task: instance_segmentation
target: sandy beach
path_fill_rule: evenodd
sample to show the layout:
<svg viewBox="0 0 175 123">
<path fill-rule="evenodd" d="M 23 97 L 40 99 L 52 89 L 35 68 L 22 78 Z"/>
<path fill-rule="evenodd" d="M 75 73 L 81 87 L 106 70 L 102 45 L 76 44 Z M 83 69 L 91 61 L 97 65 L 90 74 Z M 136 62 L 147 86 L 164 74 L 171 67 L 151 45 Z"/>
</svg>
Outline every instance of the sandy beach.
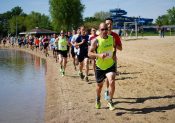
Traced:
<svg viewBox="0 0 175 123">
<path fill-rule="evenodd" d="M 62 77 L 59 72 L 59 65 L 55 61 L 51 55 L 47 58 L 42 54 L 38 52 L 28 50 L 26 51 L 41 57 L 46 58 L 47 64 L 46 83 L 45 122 L 48 123 L 174 123 L 175 121 L 175 37 L 167 37 L 163 38 L 155 37 L 145 37 L 142 39 L 122 41 L 123 45 L 123 51 L 118 51 L 118 70 L 120 74 L 116 78 L 116 89 L 113 100 L 116 108 L 114 111 L 110 111 L 107 107 L 107 103 L 104 99 L 104 94 L 105 84 L 102 92 L 102 109 L 95 109 L 96 88 L 96 84 L 93 71 L 90 65 L 90 71 L 89 82 L 82 81 L 77 74 L 78 72 L 74 70 L 72 63 L 72 59 L 68 57 L 68 62 L 66 72 L 66 76 Z"/>
</svg>

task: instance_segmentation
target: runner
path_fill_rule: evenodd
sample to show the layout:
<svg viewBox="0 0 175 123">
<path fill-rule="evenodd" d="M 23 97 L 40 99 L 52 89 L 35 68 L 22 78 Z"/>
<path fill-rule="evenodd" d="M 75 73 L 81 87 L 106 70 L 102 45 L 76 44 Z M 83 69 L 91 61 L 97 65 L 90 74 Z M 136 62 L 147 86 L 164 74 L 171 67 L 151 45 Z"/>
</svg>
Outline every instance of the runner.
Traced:
<svg viewBox="0 0 175 123">
<path fill-rule="evenodd" d="M 68 48 L 67 45 L 69 45 L 68 40 L 68 39 L 65 35 L 63 30 L 61 30 L 60 35 L 60 37 L 58 39 L 58 43 L 59 57 L 60 71 L 61 75 L 64 76 L 65 75 L 65 71 L 67 62 L 67 52 Z"/>
<path fill-rule="evenodd" d="M 44 48 L 44 52 L 46 57 L 49 56 L 48 49 L 49 44 L 49 40 L 47 36 L 45 34 L 43 41 Z"/>
<path fill-rule="evenodd" d="M 60 35 L 56 36 L 56 38 L 54 42 L 55 55 L 55 58 L 57 64 L 59 52 L 58 48 L 58 44 L 59 36 Z"/>
<path fill-rule="evenodd" d="M 115 89 L 115 79 L 116 73 L 115 62 L 114 58 L 116 53 L 115 50 L 116 49 L 114 40 L 112 36 L 108 35 L 108 29 L 106 24 L 105 23 L 101 23 L 99 26 L 100 35 L 94 40 L 92 42 L 88 54 L 90 58 L 96 58 L 96 68 L 95 73 L 97 84 L 96 90 L 97 96 L 96 101 L 96 105 L 95 105 L 97 109 L 101 108 L 101 103 L 100 101 L 101 93 L 103 85 L 103 81 L 107 78 L 109 82 L 110 87 L 109 90 L 109 94 L 108 105 L 110 110 L 114 110 L 115 108 L 112 101 Z"/>
<path fill-rule="evenodd" d="M 57 54 L 55 50 L 54 41 L 55 43 L 56 35 L 54 33 L 51 37 L 50 42 L 49 44 L 51 45 L 49 45 L 51 50 L 52 50 L 53 56 L 55 58 Z"/>
<path fill-rule="evenodd" d="M 79 50 L 76 50 L 80 47 L 76 46 L 78 47 L 75 47 L 75 43 L 78 36 L 79 38 L 80 32 L 80 28 L 77 29 L 77 35 L 76 32 L 74 29 L 72 33 L 74 33 L 71 35 L 73 35 L 71 39 L 71 46 L 72 44 L 71 51 L 71 55 L 73 59 L 73 61 L 74 69 L 77 70 L 76 65 L 78 65 L 77 62 L 77 51 Z"/>
<path fill-rule="evenodd" d="M 29 36 L 29 41 L 30 49 L 33 50 L 34 50 L 34 45 L 33 47 L 34 43 L 34 36 Z M 22 46 L 22 42 L 23 42 L 21 37 L 21 44 Z"/>
<path fill-rule="evenodd" d="M 80 28 L 81 36 L 80 34 L 76 40 L 75 44 L 76 48 L 78 45 L 79 49 L 79 52 L 77 56 L 78 56 L 79 68 L 79 75 L 82 80 L 84 79 L 85 76 L 85 78 L 86 83 L 87 82 L 89 81 L 88 77 L 89 67 L 88 52 L 88 41 L 89 37 L 90 36 L 86 35 L 86 31 L 84 26 L 81 26 Z M 83 72 L 83 67 L 85 64 L 85 75 L 84 77 Z"/>
<path fill-rule="evenodd" d="M 68 38 L 69 44 L 70 44 L 72 36 L 71 32 L 69 30 L 65 36 Z M 70 53 L 71 55 L 70 50 L 70 46 L 66 46 L 68 47 L 67 50 L 68 48 L 67 52 L 69 59 L 70 57 Z"/>
<path fill-rule="evenodd" d="M 116 47 L 117 48 L 116 51 L 119 50 L 121 51 L 122 49 L 122 44 L 120 38 L 117 33 L 113 32 L 112 29 L 113 20 L 111 18 L 107 18 L 105 21 L 106 25 L 107 23 L 108 31 L 108 35 L 112 35 L 115 41 Z M 108 100 L 109 98 L 109 93 L 108 89 L 109 87 L 109 83 L 107 79 L 106 80 L 106 87 L 107 85 L 105 92 L 104 97 L 105 95 L 105 99 Z M 115 56 L 116 64 L 116 70 L 117 72 L 117 56 Z M 115 73 L 119 74 L 118 73 L 118 72 Z"/>
<path fill-rule="evenodd" d="M 7 40 L 6 42 L 6 38 L 3 38 L 3 46 L 5 47 Z"/>
<path fill-rule="evenodd" d="M 39 41 L 38 37 L 35 37 L 35 45 L 36 51 L 36 53 L 38 48 L 39 50 Z"/>
<path fill-rule="evenodd" d="M 91 28 L 91 35 L 89 37 L 89 47 L 91 45 L 91 41 L 95 39 L 97 37 L 96 33 L 96 29 L 95 28 Z M 90 59 L 90 64 L 92 62 L 94 72 L 95 74 L 95 59 Z"/>
<path fill-rule="evenodd" d="M 43 48 L 43 36 L 40 36 L 39 41 L 39 48 L 41 52 Z"/>
</svg>

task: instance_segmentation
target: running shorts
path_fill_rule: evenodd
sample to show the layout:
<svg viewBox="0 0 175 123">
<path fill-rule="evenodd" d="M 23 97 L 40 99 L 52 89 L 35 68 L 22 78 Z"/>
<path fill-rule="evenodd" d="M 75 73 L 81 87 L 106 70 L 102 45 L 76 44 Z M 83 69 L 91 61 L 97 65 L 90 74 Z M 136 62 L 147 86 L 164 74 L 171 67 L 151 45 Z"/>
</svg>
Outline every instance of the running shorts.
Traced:
<svg viewBox="0 0 175 123">
<path fill-rule="evenodd" d="M 104 82 L 102 81 L 106 78 L 106 74 L 110 72 L 112 72 L 116 73 L 116 64 L 114 63 L 111 67 L 105 70 L 101 70 L 100 68 L 96 66 L 95 75 L 96 81 L 97 83 Z"/>
</svg>

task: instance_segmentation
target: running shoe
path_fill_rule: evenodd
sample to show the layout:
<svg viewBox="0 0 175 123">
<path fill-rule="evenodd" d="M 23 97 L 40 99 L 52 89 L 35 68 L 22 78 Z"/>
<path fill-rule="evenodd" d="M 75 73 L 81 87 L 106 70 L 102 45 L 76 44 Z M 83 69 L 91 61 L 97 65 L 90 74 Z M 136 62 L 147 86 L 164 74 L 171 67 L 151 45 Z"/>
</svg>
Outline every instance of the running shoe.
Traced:
<svg viewBox="0 0 175 123">
<path fill-rule="evenodd" d="M 107 90 L 105 90 L 104 96 L 105 100 L 109 100 L 109 91 Z"/>
<path fill-rule="evenodd" d="M 79 75 L 82 80 L 83 80 L 85 76 L 84 76 L 82 72 L 80 72 Z"/>
<path fill-rule="evenodd" d="M 61 76 L 64 76 L 65 74 L 64 70 L 62 69 L 60 69 Z"/>
<path fill-rule="evenodd" d="M 101 107 L 101 102 L 100 101 L 96 101 L 96 106 L 95 104 L 96 109 L 100 109 Z"/>
<path fill-rule="evenodd" d="M 64 72 L 62 71 L 64 70 L 60 68 L 60 73 Z"/>
<path fill-rule="evenodd" d="M 114 110 L 115 110 L 115 109 L 114 105 L 112 101 L 109 101 L 107 105 L 109 108 L 109 110 L 112 110 L 110 111 Z"/>
<path fill-rule="evenodd" d="M 65 71 L 63 71 L 62 74 L 62 76 L 65 76 Z"/>
<path fill-rule="evenodd" d="M 88 82 L 89 82 L 89 81 L 88 77 L 85 77 L 85 81 Z"/>
</svg>

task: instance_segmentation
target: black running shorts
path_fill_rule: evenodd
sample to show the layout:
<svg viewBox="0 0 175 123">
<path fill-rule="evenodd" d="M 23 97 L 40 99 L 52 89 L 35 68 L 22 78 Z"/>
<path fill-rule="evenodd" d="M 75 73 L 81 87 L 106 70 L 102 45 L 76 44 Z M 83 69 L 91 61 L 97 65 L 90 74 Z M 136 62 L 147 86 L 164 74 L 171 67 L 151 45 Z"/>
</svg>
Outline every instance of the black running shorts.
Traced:
<svg viewBox="0 0 175 123">
<path fill-rule="evenodd" d="M 106 74 L 110 72 L 115 72 L 116 74 L 116 64 L 114 63 L 111 67 L 105 70 L 101 70 L 100 68 L 96 66 L 95 74 L 96 82 L 99 83 L 104 82 L 102 81 L 106 78 Z"/>
</svg>

